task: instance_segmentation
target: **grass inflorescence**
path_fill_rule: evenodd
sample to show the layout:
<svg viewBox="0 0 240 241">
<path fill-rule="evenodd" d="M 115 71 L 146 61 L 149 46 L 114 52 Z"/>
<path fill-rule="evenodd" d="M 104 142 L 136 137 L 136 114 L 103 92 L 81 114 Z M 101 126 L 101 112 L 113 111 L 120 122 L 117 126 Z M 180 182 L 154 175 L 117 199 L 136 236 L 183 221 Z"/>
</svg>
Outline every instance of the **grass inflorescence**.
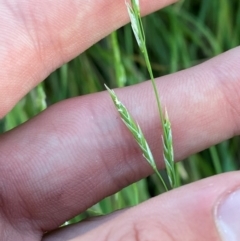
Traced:
<svg viewBox="0 0 240 241">
<path fill-rule="evenodd" d="M 177 187 L 176 169 L 174 161 L 173 146 L 171 125 L 168 117 L 167 110 L 164 115 L 162 108 L 152 69 L 150 62 L 146 45 L 146 39 L 140 13 L 140 5 L 138 0 L 131 0 L 131 4 L 126 1 L 126 4 L 130 19 L 133 32 L 141 52 L 142 52 L 151 80 L 154 91 L 156 98 L 158 108 L 159 116 L 163 131 L 163 135 L 162 139 L 163 143 L 163 155 L 166 168 L 170 185 L 173 188 Z M 157 170 L 157 167 L 147 142 L 140 128 L 133 119 L 129 113 L 126 108 L 119 100 L 114 92 L 108 88 L 107 88 L 113 100 L 116 107 L 122 118 L 122 119 L 127 127 L 133 135 L 136 141 L 140 147 L 143 152 L 143 155 L 158 176 L 162 182 L 167 191 L 167 187 L 161 176 Z"/>
<path fill-rule="evenodd" d="M 165 190 L 169 190 L 168 189 L 166 185 L 158 171 L 157 168 L 154 158 L 148 144 L 144 135 L 140 127 L 135 121 L 127 109 L 118 98 L 114 91 L 109 89 L 106 85 L 106 87 L 123 121 L 134 137 L 136 141 L 141 149 L 144 157 L 153 169 L 163 183 Z"/>
</svg>

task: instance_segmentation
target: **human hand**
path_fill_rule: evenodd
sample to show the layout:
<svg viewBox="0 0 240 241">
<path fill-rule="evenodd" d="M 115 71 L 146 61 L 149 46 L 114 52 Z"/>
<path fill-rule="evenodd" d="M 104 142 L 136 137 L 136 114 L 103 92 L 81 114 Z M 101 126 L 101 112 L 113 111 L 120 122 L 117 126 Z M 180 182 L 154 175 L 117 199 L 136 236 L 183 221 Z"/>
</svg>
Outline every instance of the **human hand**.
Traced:
<svg viewBox="0 0 240 241">
<path fill-rule="evenodd" d="M 220 240 L 215 223 L 215 211 L 219 201 L 239 188 L 240 178 L 238 172 L 219 175 L 185 186 L 152 199 L 136 207 L 107 216 L 94 219 L 43 236 L 44 232 L 54 230 L 66 220 L 85 210 L 103 198 L 150 174 L 151 170 L 144 161 L 140 161 L 141 155 L 130 135 L 119 119 L 107 93 L 103 92 L 92 95 L 66 100 L 51 107 L 23 125 L 1 136 L 0 149 L 0 235 L 2 240 L 46 241 L 117 240 L 142 240 L 180 240 Z M 0 116 L 4 116 L 14 105 L 17 101 L 55 69 L 83 51 L 116 28 L 129 21 L 123 0 L 90 1 L 29 1 L 6 1 L 0 4 L 1 13 L 0 17 L 1 35 L 0 61 L 1 65 L 0 74 L 1 79 L 0 98 L 1 105 Z M 158 88 L 168 109 L 174 133 L 174 143 L 176 160 L 180 160 L 195 152 L 199 151 L 223 140 L 239 134 L 240 128 L 239 115 L 240 111 L 238 90 L 240 83 L 239 56 L 240 48 L 236 48 L 196 67 L 159 79 Z M 117 90 L 118 95 L 127 105 L 133 115 L 137 117 L 152 147 L 159 137 L 156 129 L 158 125 L 158 114 L 150 108 L 155 101 L 150 84 L 147 82 L 136 86 Z M 171 3 L 170 0 L 160 1 L 152 0 L 150 5 L 148 1 L 143 1 L 141 6 L 145 14 Z M 134 107 L 140 94 L 145 101 L 139 106 L 140 110 L 136 113 Z M 154 153 L 161 161 L 162 151 L 154 149 Z M 232 213 L 239 218 L 239 208 L 236 206 Z M 106 136 L 103 143 L 101 137 Z"/>
</svg>

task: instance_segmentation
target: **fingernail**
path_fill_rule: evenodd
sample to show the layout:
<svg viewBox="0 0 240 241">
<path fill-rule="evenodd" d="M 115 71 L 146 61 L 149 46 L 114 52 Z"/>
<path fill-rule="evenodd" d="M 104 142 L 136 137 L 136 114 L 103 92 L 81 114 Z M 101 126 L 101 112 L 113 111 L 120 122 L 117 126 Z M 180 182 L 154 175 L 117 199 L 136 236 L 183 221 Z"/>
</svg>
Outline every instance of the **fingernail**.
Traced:
<svg viewBox="0 0 240 241">
<path fill-rule="evenodd" d="M 222 236 L 223 241 L 239 241 L 240 239 L 240 190 L 238 190 L 234 192 L 223 198 L 217 206 L 216 210 L 216 214 L 215 216 L 217 227 L 219 231 L 221 238 Z"/>
</svg>

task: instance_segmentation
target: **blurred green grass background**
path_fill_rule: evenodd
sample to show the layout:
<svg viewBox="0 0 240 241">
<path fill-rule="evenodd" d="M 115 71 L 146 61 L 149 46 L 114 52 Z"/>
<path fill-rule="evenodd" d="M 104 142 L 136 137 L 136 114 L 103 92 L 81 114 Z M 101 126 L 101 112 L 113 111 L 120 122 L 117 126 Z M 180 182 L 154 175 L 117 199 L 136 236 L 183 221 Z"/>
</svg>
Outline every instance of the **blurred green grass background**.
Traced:
<svg viewBox="0 0 240 241">
<path fill-rule="evenodd" d="M 240 45 L 240 0 L 234 0 L 197 0 L 193 1 L 184 0 L 148 16 L 143 19 L 147 41 L 147 45 L 155 76 L 160 76 L 193 66 L 234 47 Z M 24 122 L 44 109 L 46 104 L 50 105 L 67 98 L 102 91 L 106 82 L 112 88 L 135 84 L 149 79 L 143 59 L 139 51 L 132 33 L 131 27 L 127 25 L 99 42 L 70 62 L 64 65 L 49 76 L 46 81 L 35 88 L 1 121 L 0 126 L 2 133 Z M 181 183 L 186 184 L 215 174 L 239 169 L 240 149 L 240 140 L 238 136 L 190 157 L 186 160 L 178 164 L 178 169 Z M 87 211 L 67 223 L 75 222 L 89 216 L 109 213 L 117 209 L 135 205 L 162 192 L 162 187 L 155 175 L 140 181 L 126 188 L 120 192 L 103 200 Z"/>
</svg>

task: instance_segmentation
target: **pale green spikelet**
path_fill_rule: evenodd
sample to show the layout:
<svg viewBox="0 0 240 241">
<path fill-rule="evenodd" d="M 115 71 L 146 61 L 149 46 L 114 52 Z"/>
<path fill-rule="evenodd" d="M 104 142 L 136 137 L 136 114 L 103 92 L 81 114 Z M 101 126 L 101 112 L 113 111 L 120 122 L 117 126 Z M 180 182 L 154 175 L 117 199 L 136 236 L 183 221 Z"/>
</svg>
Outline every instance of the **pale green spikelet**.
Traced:
<svg viewBox="0 0 240 241">
<path fill-rule="evenodd" d="M 126 1 L 125 3 L 127 7 L 128 12 L 130 19 L 133 32 L 135 36 L 137 42 L 141 51 L 144 52 L 145 50 L 145 35 L 143 29 L 140 13 L 140 8 L 139 1 L 137 0 L 131 0 L 131 5 Z"/>
<path fill-rule="evenodd" d="M 138 124 L 137 124 L 129 113 L 125 106 L 120 102 L 114 91 L 110 89 L 105 85 L 120 115 L 122 120 L 130 131 L 134 137 L 141 149 L 144 157 L 153 168 L 156 168 L 156 165 L 153 156 L 146 140 L 141 129 Z"/>
<path fill-rule="evenodd" d="M 157 167 L 154 158 L 144 135 L 140 127 L 135 121 L 129 113 L 126 107 L 119 100 L 114 91 L 110 89 L 105 85 L 105 86 L 109 93 L 120 115 L 122 120 L 130 131 L 141 149 L 143 154 L 143 156 L 151 166 L 162 182 L 166 190 L 167 190 L 166 184 L 164 182 L 157 169 Z"/>
<path fill-rule="evenodd" d="M 164 160 L 165 164 L 169 180 L 171 187 L 173 188 L 177 187 L 177 184 L 176 171 L 174 159 L 173 144 L 172 138 L 171 123 L 170 123 L 167 111 L 165 109 L 164 124 L 163 128 L 164 130 L 164 134 L 162 138 L 163 140 L 163 144 L 164 154 L 163 152 Z"/>
</svg>

